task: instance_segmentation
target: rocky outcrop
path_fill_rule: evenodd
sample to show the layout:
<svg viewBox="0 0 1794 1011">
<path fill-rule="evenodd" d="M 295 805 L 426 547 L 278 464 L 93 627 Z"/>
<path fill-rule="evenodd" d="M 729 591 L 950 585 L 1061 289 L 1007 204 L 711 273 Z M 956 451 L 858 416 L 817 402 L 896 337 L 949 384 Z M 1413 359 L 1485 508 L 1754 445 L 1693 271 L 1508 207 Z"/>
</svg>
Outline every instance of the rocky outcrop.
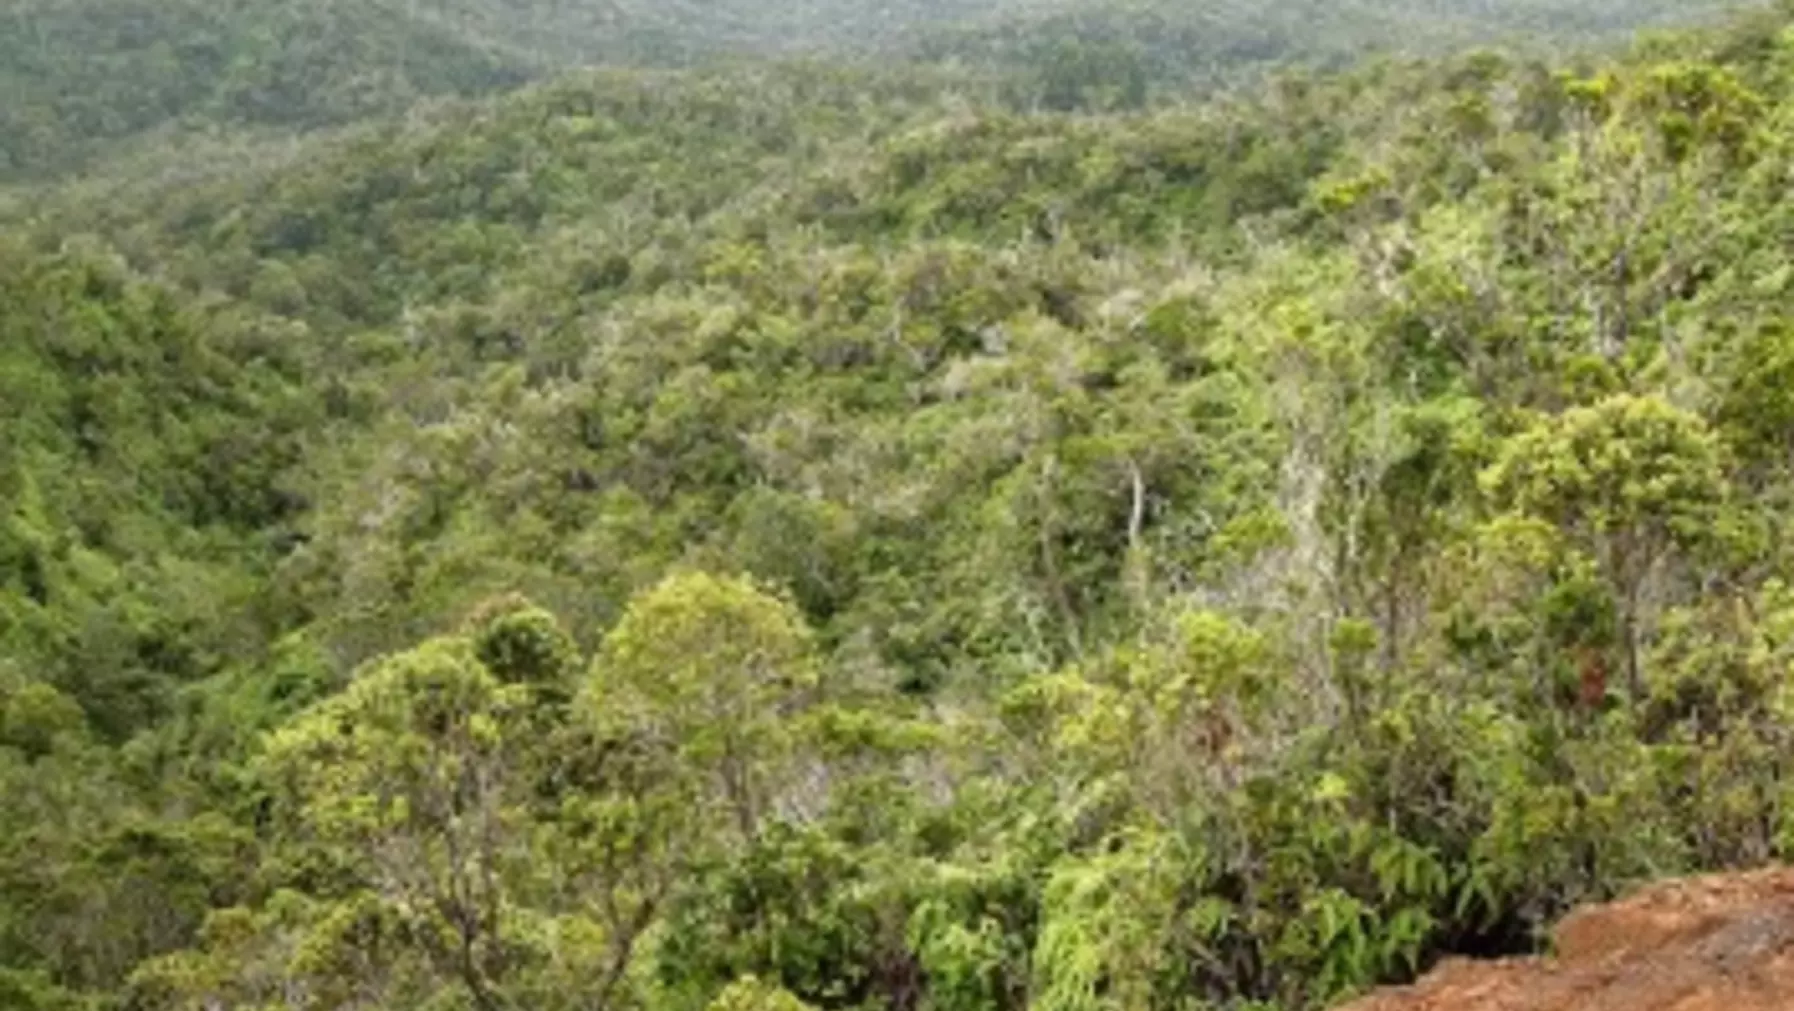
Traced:
<svg viewBox="0 0 1794 1011">
<path fill-rule="evenodd" d="M 1493 962 L 1448 961 L 1415 986 L 1382 991 L 1339 1011 L 1794 1011 L 1794 870 L 1776 870 L 1749 874 L 1693 879 L 1652 887 L 1624 901 L 1576 912 L 1559 925 L 1554 957 Z"/>
</svg>

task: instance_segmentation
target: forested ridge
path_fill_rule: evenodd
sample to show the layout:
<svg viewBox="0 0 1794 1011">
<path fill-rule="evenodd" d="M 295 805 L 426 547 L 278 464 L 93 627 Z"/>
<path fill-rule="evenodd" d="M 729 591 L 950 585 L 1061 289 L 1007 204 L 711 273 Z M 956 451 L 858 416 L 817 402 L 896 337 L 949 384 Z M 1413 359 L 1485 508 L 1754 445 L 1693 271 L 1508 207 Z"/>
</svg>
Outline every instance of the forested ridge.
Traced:
<svg viewBox="0 0 1794 1011">
<path fill-rule="evenodd" d="M 47 1011 L 555 1011 L 1316 1011 L 1451 956 L 1530 952 L 1569 907 L 1666 876 L 1786 861 L 1794 844 L 1794 554 L 1794 334 L 1785 312 L 1794 282 L 1794 8 L 1780 5 L 1578 56 L 1485 50 L 1276 72 L 1214 92 L 1156 28 L 1150 3 L 1071 14 L 1028 8 L 1054 56 L 1013 62 L 982 47 L 1032 44 L 967 22 L 1008 10 L 905 21 L 924 56 L 593 67 L 486 31 L 475 4 L 404 11 L 454 45 L 341 107 L 305 75 L 271 119 L 224 114 L 197 135 L 155 136 L 168 110 L 227 107 L 271 66 L 253 51 L 143 116 L 86 85 L 0 110 L 58 131 L 79 102 L 92 172 L 15 183 L 0 206 L 0 1007 Z M 1614 4 L 1565 29 L 1593 36 L 1664 12 Z M 1545 19 L 1549 3 L 1451 7 L 1452 19 Z M 0 31 L 0 81 L 34 71 Z M 258 10 L 248 1 L 190 9 L 202 21 Z"/>
</svg>

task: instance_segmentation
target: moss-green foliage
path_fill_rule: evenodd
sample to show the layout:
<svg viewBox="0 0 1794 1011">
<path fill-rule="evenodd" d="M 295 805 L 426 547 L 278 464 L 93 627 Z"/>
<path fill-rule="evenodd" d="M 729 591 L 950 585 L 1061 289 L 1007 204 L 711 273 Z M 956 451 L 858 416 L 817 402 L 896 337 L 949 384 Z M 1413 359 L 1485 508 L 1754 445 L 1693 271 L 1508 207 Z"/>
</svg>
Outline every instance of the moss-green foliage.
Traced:
<svg viewBox="0 0 1794 1011">
<path fill-rule="evenodd" d="M 1787 236 L 1794 233 L 1794 33 L 1785 10 L 1563 66 L 1485 55 L 1278 80 L 1231 99 L 1145 110 L 1019 102 L 952 72 L 791 67 L 597 73 L 275 150 L 250 146 L 184 184 L 124 173 L 22 195 L 0 270 L 0 1003 L 32 1008 L 249 1009 L 285 1004 L 472 1009 L 1309 1010 L 1455 954 L 1525 951 L 1565 909 L 1661 876 L 1794 858 L 1782 762 L 1794 730 Z"/>
<path fill-rule="evenodd" d="M 122 735 L 164 715 L 173 688 L 217 672 L 259 638 L 259 623 L 248 603 L 302 497 L 280 481 L 299 456 L 299 430 L 314 412 L 294 395 L 283 348 L 257 345 L 257 335 L 215 331 L 200 314 L 109 260 L 75 254 L 40 259 L 10 248 L 0 254 L 0 401 L 7 405 L 6 438 L 0 456 L 0 643 L 13 663 L 75 695 L 104 733 Z"/>
</svg>

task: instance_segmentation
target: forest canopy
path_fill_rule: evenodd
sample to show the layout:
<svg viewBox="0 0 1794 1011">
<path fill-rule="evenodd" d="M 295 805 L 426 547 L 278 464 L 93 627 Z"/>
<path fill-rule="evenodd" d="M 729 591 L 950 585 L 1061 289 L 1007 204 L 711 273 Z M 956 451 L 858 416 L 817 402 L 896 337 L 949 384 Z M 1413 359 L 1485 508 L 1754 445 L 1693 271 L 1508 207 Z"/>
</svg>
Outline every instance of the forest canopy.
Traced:
<svg viewBox="0 0 1794 1011">
<path fill-rule="evenodd" d="M 1794 857 L 1794 511 L 1794 269 L 1794 7 L 1767 7 L 1602 46 L 1678 12 L 1649 2 L 1301 5 L 888 5 L 889 27 L 847 0 L 807 5 L 295 4 L 31 0 L 0 16 L 0 139 L 12 174 L 0 215 L 0 1007 L 36 1011 L 1314 1011 L 1452 956 L 1531 952 L 1567 909 L 1666 875 L 1757 866 Z M 1425 53 L 1373 53 L 1397 23 Z"/>
</svg>

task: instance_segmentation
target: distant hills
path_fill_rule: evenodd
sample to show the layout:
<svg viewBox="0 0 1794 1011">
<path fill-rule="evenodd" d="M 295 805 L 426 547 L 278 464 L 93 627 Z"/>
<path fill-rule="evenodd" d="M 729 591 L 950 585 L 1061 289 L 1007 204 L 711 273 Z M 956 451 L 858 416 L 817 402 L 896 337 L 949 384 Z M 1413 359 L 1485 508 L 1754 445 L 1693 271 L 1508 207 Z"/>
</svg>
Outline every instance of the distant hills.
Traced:
<svg viewBox="0 0 1794 1011">
<path fill-rule="evenodd" d="M 752 0 L 138 0 L 20 0 L 0 20 L 0 178 L 38 177 L 80 167 L 121 140 L 192 127 L 307 129 L 401 111 L 424 99 L 492 93 L 568 67 L 587 65 L 679 66 L 729 57 L 878 56 L 992 69 L 1020 80 L 1019 98 L 1052 106 L 1084 102 L 1092 78 L 1119 87 L 1123 100 L 1140 101 L 1147 92 L 1210 86 L 1248 69 L 1292 61 L 1332 64 L 1378 49 L 1434 51 L 1492 40 L 1586 41 L 1719 9 L 1720 3 L 1659 0 L 1507 0 L 1458 3 L 1441 0 L 1281 0 L 1193 4 L 1169 0 L 820 0 L 791 4 Z"/>
<path fill-rule="evenodd" d="M 393 111 L 428 96 L 483 93 L 519 83 L 529 75 L 519 60 L 434 20 L 409 13 L 403 0 L 223 0 L 23 0 L 0 19 L 0 172 L 31 174 L 70 167 L 120 139 L 185 122 L 312 127 Z"/>
</svg>

